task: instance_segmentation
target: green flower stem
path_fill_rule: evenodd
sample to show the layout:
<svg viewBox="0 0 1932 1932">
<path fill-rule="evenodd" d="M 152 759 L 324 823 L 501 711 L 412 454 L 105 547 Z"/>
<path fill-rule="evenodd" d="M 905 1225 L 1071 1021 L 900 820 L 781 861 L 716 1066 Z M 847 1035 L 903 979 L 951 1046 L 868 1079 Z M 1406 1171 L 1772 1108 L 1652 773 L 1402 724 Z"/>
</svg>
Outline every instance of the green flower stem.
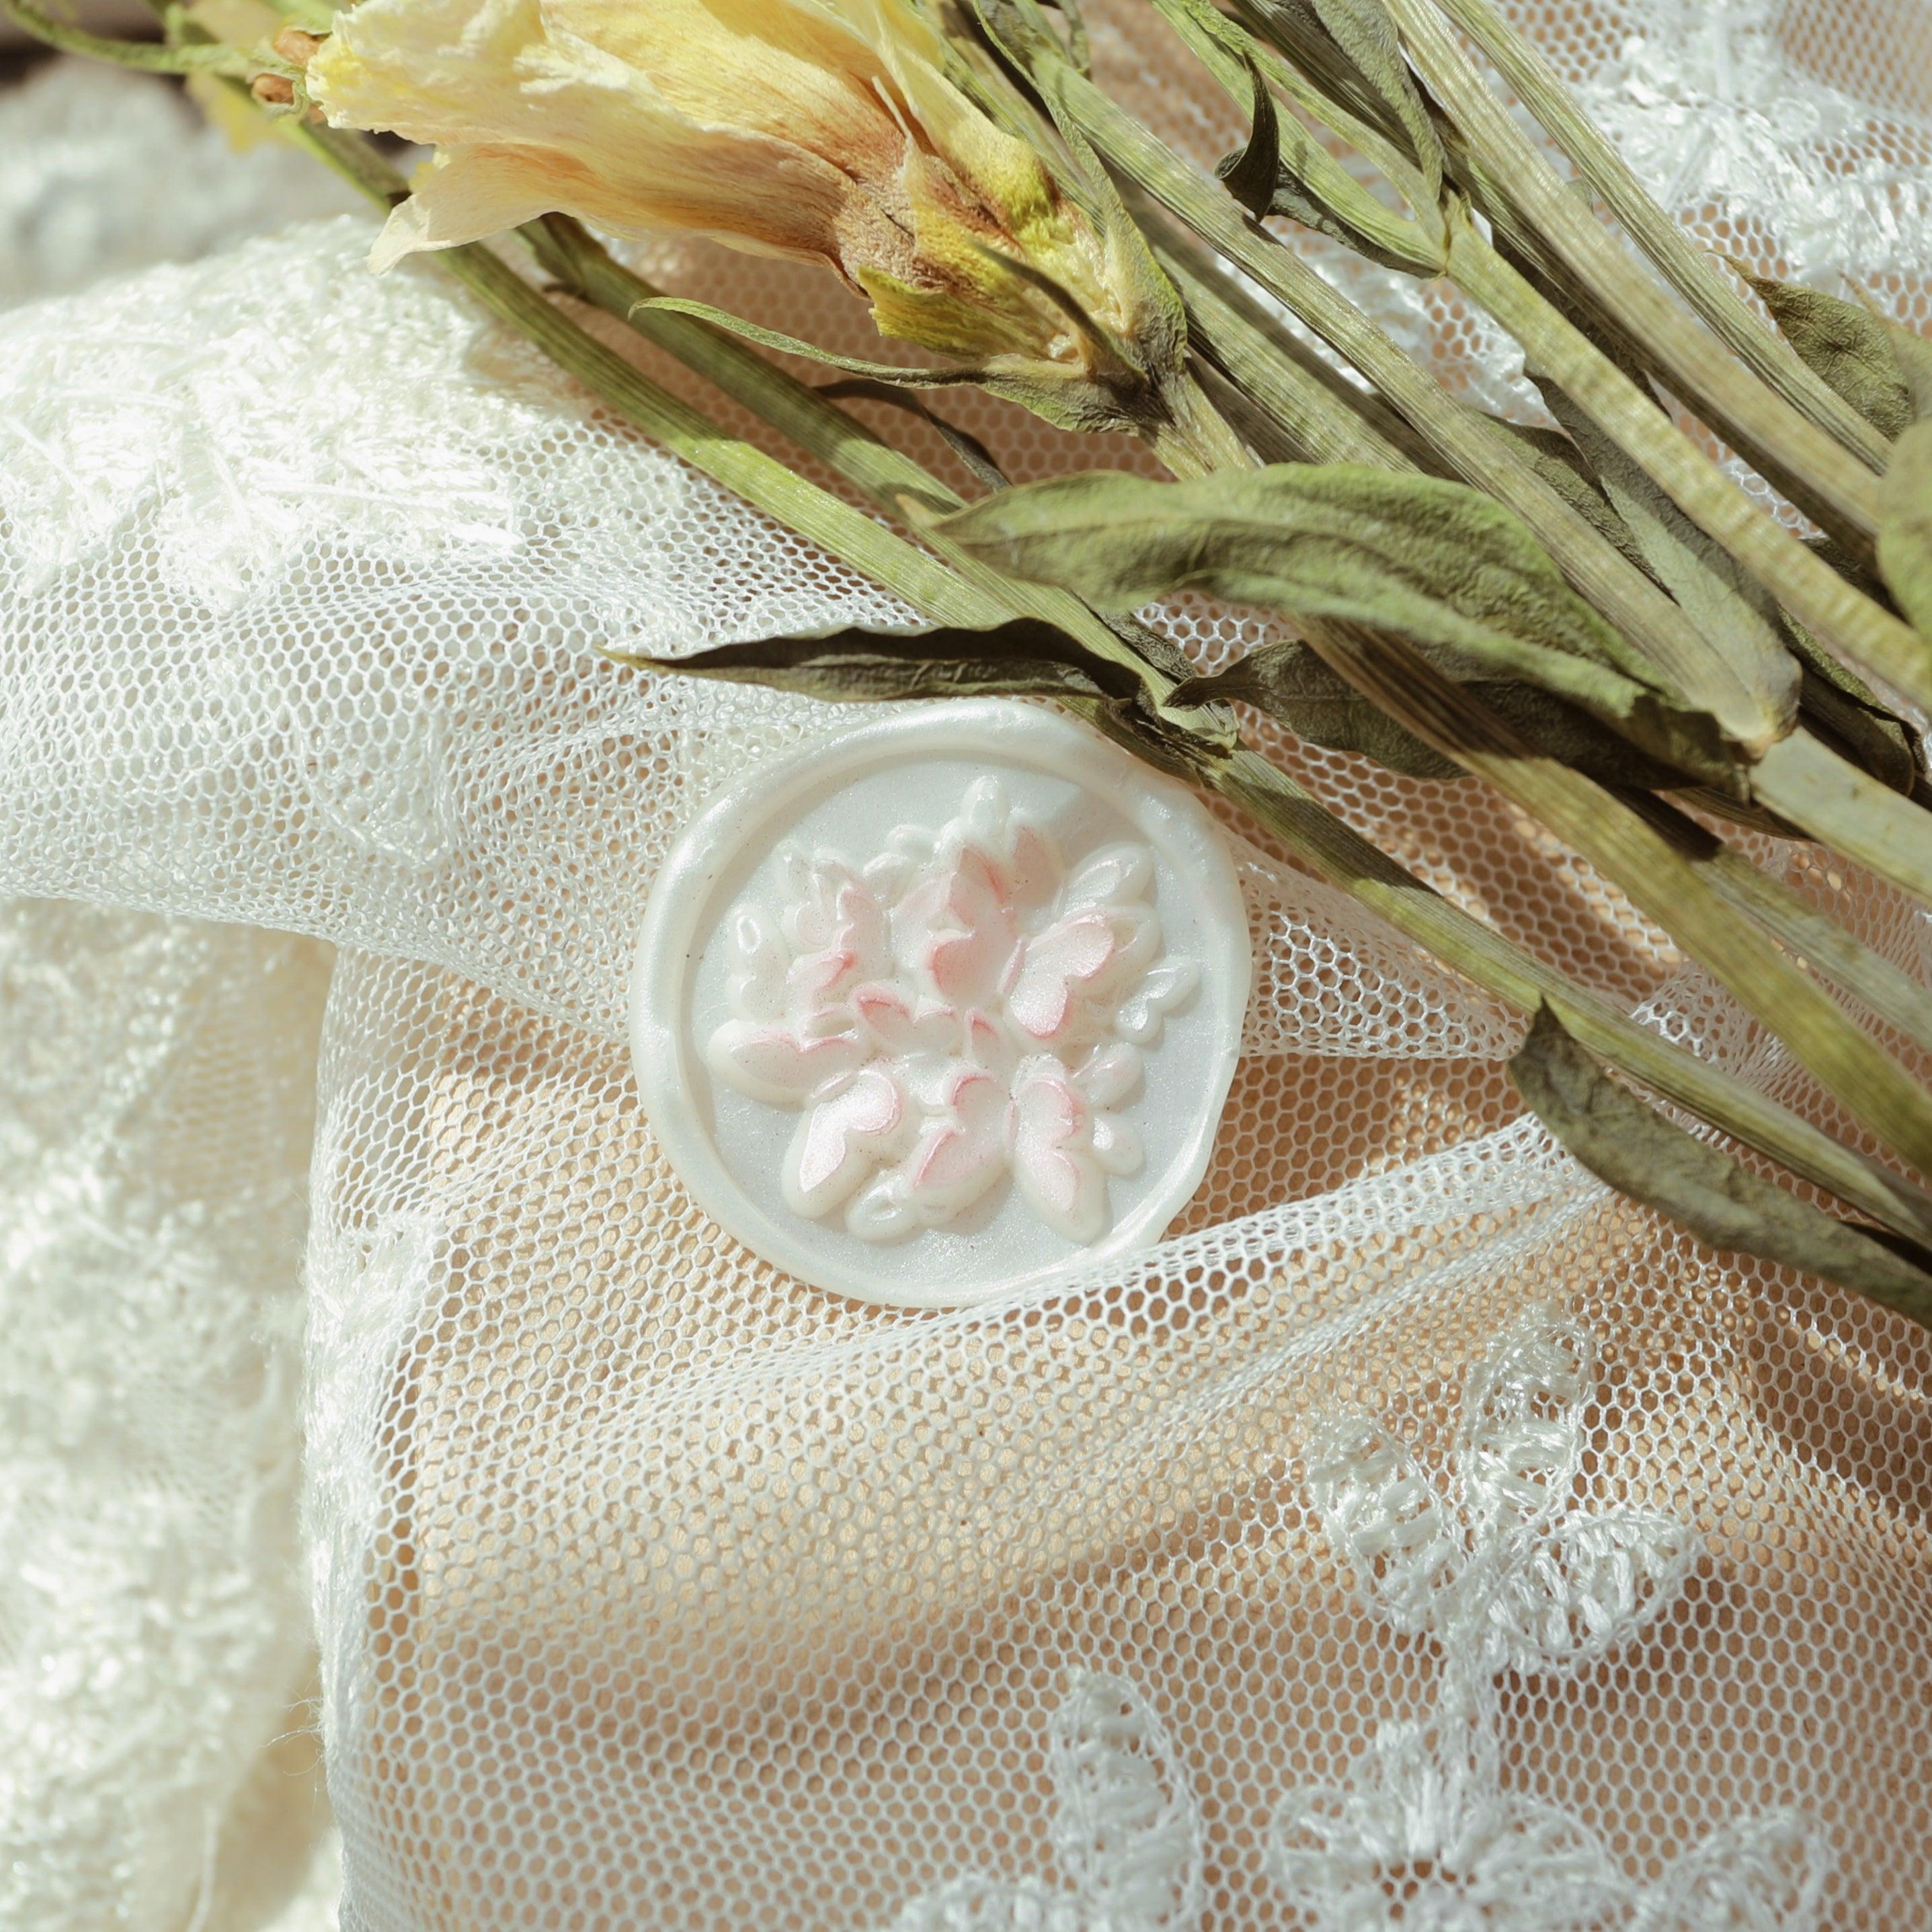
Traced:
<svg viewBox="0 0 1932 1932">
<path fill-rule="evenodd" d="M 1409 192 L 1433 223 L 1433 232 L 1425 232 L 1415 220 L 1400 214 L 1376 199 L 1298 119 L 1278 116 L 1282 164 L 1311 200 L 1330 212 L 1347 233 L 1360 236 L 1388 261 L 1400 263 L 1412 273 L 1430 277 L 1442 272 L 1444 245 L 1438 212 L 1432 200 L 1421 200 L 1409 170 Z M 1150 0 L 1156 10 L 1232 98 L 1245 104 L 1251 98 L 1253 82 L 1240 32 L 1204 0 Z M 1258 66 L 1268 50 L 1252 50 Z M 1286 64 L 1274 59 L 1270 64 L 1277 70 Z"/>
<path fill-rule="evenodd" d="M 950 623 L 988 625 L 1007 614 L 931 556 L 867 514 L 807 481 L 644 377 L 628 362 L 595 340 L 490 250 L 473 244 L 442 251 L 441 262 L 494 315 L 514 328 L 623 418 L 727 488 L 874 580 L 892 587 L 926 616 Z"/>
<path fill-rule="evenodd" d="M 959 494 L 810 385 L 780 369 L 746 340 L 676 311 L 649 308 L 664 292 L 618 262 L 573 218 L 550 214 L 516 230 L 541 266 L 566 293 L 604 312 L 734 398 L 820 460 L 874 504 L 899 514 L 903 500 L 934 514 L 943 514 L 964 501 Z"/>
<path fill-rule="evenodd" d="M 1105 159 L 1294 313 L 1379 390 L 1423 436 L 1450 473 L 1504 502 L 1527 524 L 1574 586 L 1628 637 L 1689 703 L 1712 712 L 1740 743 L 1760 751 L 1784 728 L 1759 692 L 1715 652 L 1674 602 L 1542 480 L 1508 438 L 1453 396 L 1301 258 L 1244 214 L 1216 182 L 1178 156 L 1046 47 L 1034 52 L 1032 77 Z"/>
<path fill-rule="evenodd" d="M 1689 404 L 1735 447 L 1774 452 L 1781 468 L 1801 487 L 1806 508 L 1848 542 L 1869 545 L 1877 527 L 1875 472 L 1766 385 L 1714 337 L 1693 323 L 1647 270 L 1570 194 L 1555 169 L 1516 124 L 1460 46 L 1432 0 L 1388 0 L 1412 59 L 1496 183 L 1557 255 L 1586 285 L 1598 291 Z"/>
<path fill-rule="evenodd" d="M 1729 348 L 1766 383 L 1870 469 L 1882 472 L 1890 453 L 1886 439 L 1802 360 L 1784 337 L 1751 310 L 1716 260 L 1689 236 L 1678 219 L 1658 205 L 1532 45 L 1507 23 L 1488 0 L 1434 0 L 1456 28 L 1481 50 L 1564 154 L 1609 206 L 1648 258 Z M 1557 219 L 1566 228 L 1587 218 L 1565 208 Z"/>
<path fill-rule="evenodd" d="M 1932 709 L 1932 648 L 1916 632 L 1859 592 L 1740 489 L 1625 374 L 1557 311 L 1466 221 L 1454 226 L 1450 270 L 1455 280 L 1516 338 L 1532 367 L 1556 383 L 1635 460 L 1684 513 L 1766 586 L 1819 638 L 1926 709 Z"/>
<path fill-rule="evenodd" d="M 244 78 L 262 66 L 238 48 L 212 42 L 190 46 L 170 45 L 100 36 L 55 20 L 28 0 L 0 0 L 0 15 L 28 35 L 62 51 L 139 70 L 176 75 L 202 73 Z"/>
<path fill-rule="evenodd" d="M 1802 1066 L 1886 1145 L 1922 1172 L 1932 1173 L 1932 1094 L 1928 1094 L 1809 977 L 1765 940 L 1762 932 L 1715 892 L 1692 862 L 1642 813 L 1567 766 L 1540 754 L 1402 640 L 1338 624 L 1302 626 L 1307 640 L 1340 674 L 1410 730 L 1534 814 L 1713 973 L 1744 1008 L 1785 1043 Z"/>
<path fill-rule="evenodd" d="M 1252 458 L 1191 372 L 1185 370 L 1164 386 L 1165 418 L 1144 433 L 1144 441 L 1173 475 L 1183 478 L 1206 475 L 1218 470 L 1252 466 Z"/>
<path fill-rule="evenodd" d="M 728 394 L 818 460 L 876 507 L 904 514 L 907 503 L 940 517 L 962 504 L 964 496 L 812 386 L 782 370 L 742 339 L 670 309 L 644 308 L 664 291 L 626 267 L 568 214 L 546 214 L 515 232 L 563 293 L 603 312 Z"/>
<path fill-rule="evenodd" d="M 1265 408 L 1294 444 L 1292 460 L 1361 462 L 1396 470 L 1416 467 L 1392 442 L 1334 405 L 1325 388 L 1311 398 L 1305 379 L 1291 388 L 1279 382 L 1285 331 L 1264 334 L 1265 314 L 1211 268 L 1193 244 L 1166 238 L 1164 218 L 1150 234 L 1157 259 L 1181 290 L 1203 347 L 1227 369 L 1251 400 Z M 1932 846 L 1924 815 L 1916 805 L 1874 781 L 1802 730 L 1770 750 L 1753 773 L 1765 802 L 1785 819 L 1907 890 L 1932 899 Z"/>
<path fill-rule="evenodd" d="M 1413 436 L 1406 424 L 1290 334 L 1159 209 L 1148 209 L 1142 223 L 1156 260 L 1180 293 L 1188 313 L 1190 340 L 1232 380 L 1251 404 L 1262 410 L 1293 445 L 1297 460 L 1359 463 L 1399 471 L 1420 467 L 1396 440 Z"/>
<path fill-rule="evenodd" d="M 1527 1018 L 1546 1002 L 1579 1042 L 1633 1078 L 1897 1232 L 1923 1244 L 1932 1239 L 1932 1196 L 1714 1066 L 1682 1049 L 1460 910 L 1346 826 L 1282 770 L 1246 747 L 1227 760 L 1198 767 L 1197 778 L 1250 812 L 1315 871 L 1418 944 Z"/>
<path fill-rule="evenodd" d="M 1932 904 L 1932 818 L 1917 801 L 1882 784 L 1802 727 L 1769 748 L 1752 770 L 1752 788 L 1756 800 L 1788 822 L 1922 901 Z"/>
<path fill-rule="evenodd" d="M 1723 840 L 1661 799 L 1639 798 L 1634 802 L 1696 866 L 1700 872 L 1726 901 L 1748 914 L 1786 949 L 1865 1006 L 1875 1017 L 1928 1054 L 1932 1054 L 1932 1000 L 1924 986 L 1862 941 L 1787 885 L 1754 865 Z"/>
</svg>

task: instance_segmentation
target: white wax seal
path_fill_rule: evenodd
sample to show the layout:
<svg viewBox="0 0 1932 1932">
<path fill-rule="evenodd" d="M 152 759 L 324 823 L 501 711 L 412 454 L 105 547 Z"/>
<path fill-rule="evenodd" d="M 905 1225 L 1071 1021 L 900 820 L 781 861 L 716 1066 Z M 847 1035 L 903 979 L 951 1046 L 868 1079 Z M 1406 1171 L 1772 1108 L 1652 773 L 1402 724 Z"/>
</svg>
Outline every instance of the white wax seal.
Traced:
<svg viewBox="0 0 1932 1932">
<path fill-rule="evenodd" d="M 1080 1258 L 1115 1254 L 1158 1240 L 1202 1177 L 1234 1068 L 1252 970 L 1244 904 L 1222 836 L 1196 798 L 1074 719 L 1010 700 L 920 705 L 770 764 L 715 800 L 675 843 L 652 887 L 632 984 L 632 1048 L 644 1106 L 667 1156 L 704 1209 L 756 1253 L 815 1286 L 878 1303 L 919 1307 L 962 1306 L 1026 1283 Z"/>
</svg>

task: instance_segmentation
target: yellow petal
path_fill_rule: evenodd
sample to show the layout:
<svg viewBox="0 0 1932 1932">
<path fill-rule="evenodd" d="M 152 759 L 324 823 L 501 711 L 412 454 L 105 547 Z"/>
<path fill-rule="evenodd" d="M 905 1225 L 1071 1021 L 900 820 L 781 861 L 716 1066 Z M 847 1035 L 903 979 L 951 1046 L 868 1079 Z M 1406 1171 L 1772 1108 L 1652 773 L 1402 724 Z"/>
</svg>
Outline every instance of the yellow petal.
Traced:
<svg viewBox="0 0 1932 1932">
<path fill-rule="evenodd" d="M 552 211 L 556 205 L 545 182 L 515 153 L 481 148 L 448 151 L 418 170 L 412 182 L 412 196 L 394 209 L 370 252 L 370 266 L 382 273 L 408 254 L 445 248 L 489 237 Z"/>
<path fill-rule="evenodd" d="M 362 0 L 316 54 L 308 70 L 310 90 L 334 124 L 386 130 L 440 148 L 445 166 L 418 189 L 430 205 L 397 217 L 385 256 L 475 238 L 492 208 L 520 220 L 548 210 L 565 211 L 619 232 L 695 230 L 761 251 L 836 262 L 841 235 L 866 218 L 852 206 L 862 192 L 850 175 L 799 146 L 740 124 L 700 124 L 671 104 L 650 76 L 575 33 L 572 26 L 606 10 L 590 4 L 541 8 L 529 0 Z M 656 6 L 625 8 L 626 16 L 656 15 Z M 866 111 L 874 122 L 885 118 L 876 100 Z M 665 0 L 667 10 L 679 12 L 686 0 Z"/>
</svg>

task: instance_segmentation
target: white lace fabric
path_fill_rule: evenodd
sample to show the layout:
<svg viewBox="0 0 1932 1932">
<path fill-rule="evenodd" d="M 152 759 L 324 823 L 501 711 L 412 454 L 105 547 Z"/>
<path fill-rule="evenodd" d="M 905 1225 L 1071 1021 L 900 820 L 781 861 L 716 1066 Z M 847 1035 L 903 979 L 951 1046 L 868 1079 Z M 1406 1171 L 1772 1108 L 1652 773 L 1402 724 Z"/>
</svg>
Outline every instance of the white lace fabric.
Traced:
<svg viewBox="0 0 1932 1932">
<path fill-rule="evenodd" d="M 303 1717 L 314 1675 L 295 1512 L 302 1307 L 296 1266 L 306 1214 L 307 1130 L 326 973 L 312 945 L 280 934 L 30 902 L 0 913 L 0 1306 L 8 1340 L 0 1364 L 0 1923 L 81 1928 L 148 1912 L 146 1923 L 224 1922 L 289 1888 L 290 1871 L 246 1871 L 250 1849 L 232 1835 L 243 1815 L 297 1869 L 313 1820 L 314 1737 L 253 1790 L 253 1760 Z"/>
<path fill-rule="evenodd" d="M 0 1305 L 8 1338 L 0 1378 L 0 1925 L 82 1932 L 109 1924 L 225 1932 L 319 1932 L 334 1922 L 334 1877 L 314 1726 L 314 1664 L 298 1514 L 302 1313 L 299 1270 L 326 948 L 272 932 L 43 900 L 0 904 Z M 77 64 L 54 63 L 0 98 L 0 308 L 208 246 L 340 200 L 331 187 L 272 154 L 246 170 L 160 86 Z"/>
<path fill-rule="evenodd" d="M 364 1932 L 632 1926 L 1190 1932 L 1194 1927 L 1804 1932 L 1925 1919 L 1928 1345 L 1900 1321 L 1780 1270 L 1715 1258 L 1588 1183 L 1519 1112 L 1500 1066 L 1517 1035 L 1506 1016 L 1245 836 L 1237 848 L 1257 945 L 1246 1048 L 1202 1189 L 1158 1249 L 959 1315 L 867 1307 L 799 1286 L 736 1246 L 689 1202 L 641 1120 L 623 1047 L 623 979 L 656 857 L 716 785 L 844 719 L 802 702 L 616 670 L 601 646 L 665 650 L 900 614 L 893 602 L 611 422 L 421 264 L 370 280 L 366 218 L 343 216 L 21 308 L 0 320 L 0 890 L 325 938 L 340 948 L 320 1044 L 308 1225 L 303 1534 L 292 1526 L 286 1427 L 274 1507 L 178 1544 L 170 1579 L 124 1562 L 128 1604 L 200 1604 L 202 1582 L 304 1549 L 322 1657 L 322 1730 L 345 1853 L 343 1924 Z M 1816 9 L 1656 4 L 1529 12 L 1530 22 L 1681 212 L 1764 267 L 1871 276 L 1900 314 L 1922 320 L 1925 83 L 1908 8 L 1823 30 Z M 1784 1059 L 1612 891 L 1474 787 L 1415 784 L 1284 742 L 1270 748 L 1433 883 L 1680 1038 L 1816 1110 Z M 1 1873 L 58 1898 L 44 1843 L 131 1844 L 114 1806 L 166 1783 L 159 1756 L 106 1754 L 74 1776 L 0 1784 Z M 699 250 L 663 250 L 652 272 L 764 321 L 863 350 L 855 306 L 799 272 Z M 1354 292 L 1479 396 L 1520 396 L 1508 358 L 1442 293 L 1376 275 Z M 1100 58 L 1168 133 L 1211 158 L 1233 123 L 1125 14 L 1101 10 Z M 199 1408 L 129 1386 L 160 1453 L 193 1462 L 245 1413 L 213 1346 L 176 1336 L 166 1360 Z M 253 1204 L 296 1144 L 213 1088 L 197 1198 Z M 34 1407 L 12 1436 L 91 1538 L 123 1536 L 127 1499 L 82 1482 L 97 1443 Z M 1922 975 L 1924 917 L 1871 883 L 1795 854 L 1791 876 Z M 60 1630 L 0 1594 L 0 1653 L 111 1672 L 136 1635 Z M 1066 459 L 1030 418 L 967 397 L 948 401 L 1023 476 Z M 47 1363 L 90 1348 L 44 1270 L 4 1277 Z M 131 1884 L 32 1923 L 176 1924 L 193 1908 Z M 34 943 L 130 986 L 174 985 L 144 954 L 51 926 Z M 259 1712 L 292 1692 L 302 1641 L 226 1648 Z M 76 1067 L 134 1048 L 132 1022 L 104 1005 L 50 1029 Z M 1189 603 L 1173 628 L 1210 663 L 1264 634 L 1250 618 Z M 236 1784 L 262 1737 L 254 1719 L 192 1731 Z M 142 1145 L 62 1077 L 110 1163 Z M 262 1064 L 304 1054 L 300 1026 L 260 1014 Z M 260 1596 L 234 1628 L 296 1628 L 286 1600 Z M 220 1018 L 174 994 L 184 1052 Z M 1667 126 L 1711 149 L 1676 182 Z M 178 1681 L 218 1682 L 212 1644 Z M 121 1215 L 145 1257 L 153 1214 Z"/>
</svg>

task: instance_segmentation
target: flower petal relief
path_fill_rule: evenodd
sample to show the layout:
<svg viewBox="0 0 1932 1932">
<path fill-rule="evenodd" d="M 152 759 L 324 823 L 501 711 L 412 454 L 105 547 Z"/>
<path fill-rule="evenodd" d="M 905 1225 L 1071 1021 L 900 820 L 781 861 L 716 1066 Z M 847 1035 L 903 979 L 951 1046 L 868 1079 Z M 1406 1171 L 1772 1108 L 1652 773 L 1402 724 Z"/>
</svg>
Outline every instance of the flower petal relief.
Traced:
<svg viewBox="0 0 1932 1932">
<path fill-rule="evenodd" d="M 1000 128 L 946 76 L 944 39 L 905 0 L 364 0 L 344 14 L 308 70 L 309 92 L 335 125 L 393 130 L 437 150 L 377 244 L 379 267 L 409 252 L 481 238 L 549 212 L 567 212 L 616 234 L 697 232 L 740 249 L 830 266 L 870 301 L 880 330 L 1010 374 L 1108 380 L 1114 345 L 1176 332 L 1175 309 L 1124 233 L 1105 235 L 1062 191 L 1034 149 Z"/>
<path fill-rule="evenodd" d="M 787 846 L 776 855 L 782 910 L 748 902 L 733 929 L 729 1018 L 708 1040 L 706 1059 L 718 1078 L 750 1098 L 800 1112 L 782 1168 L 784 1198 L 794 1213 L 814 1219 L 840 1214 L 851 1233 L 876 1241 L 949 1225 L 1010 1176 L 1032 1214 L 1070 1242 L 1092 1241 L 1108 1225 L 1108 1176 L 1136 1172 L 1142 1151 L 1120 1112 L 1141 1087 L 1143 1048 L 1159 1040 L 1166 1012 L 1190 996 L 1199 976 L 1191 959 L 1164 956 L 1149 853 L 1132 842 L 1104 846 L 1067 872 L 1048 835 L 1010 805 L 996 779 L 972 784 L 958 814 L 935 831 L 901 826 L 883 854 L 859 868 L 836 853 Z"/>
</svg>

